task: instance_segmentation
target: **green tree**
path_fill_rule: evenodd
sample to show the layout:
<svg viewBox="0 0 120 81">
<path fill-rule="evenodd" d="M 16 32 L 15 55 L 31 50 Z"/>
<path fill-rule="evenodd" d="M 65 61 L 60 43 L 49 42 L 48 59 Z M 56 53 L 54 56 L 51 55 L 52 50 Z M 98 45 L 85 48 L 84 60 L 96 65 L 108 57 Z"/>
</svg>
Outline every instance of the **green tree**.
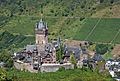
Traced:
<svg viewBox="0 0 120 81">
<path fill-rule="evenodd" d="M 57 54 L 56 54 L 57 56 L 57 60 L 60 61 L 63 57 L 63 53 L 64 55 L 63 51 L 63 47 L 62 43 L 59 47 L 58 51 L 57 49 Z"/>
<path fill-rule="evenodd" d="M 102 55 L 106 53 L 108 50 L 108 45 L 102 44 L 97 44 L 96 47 L 96 53 L 98 54 L 102 54 Z"/>
<path fill-rule="evenodd" d="M 0 81 L 6 81 L 7 75 L 7 73 L 4 69 L 0 68 Z"/>
<path fill-rule="evenodd" d="M 76 60 L 73 53 L 71 53 L 70 56 L 70 60 L 73 65 L 74 63 L 75 68 L 76 67 L 76 63 L 77 65 Z"/>
<path fill-rule="evenodd" d="M 57 57 L 57 61 L 60 61 L 61 57 L 61 50 L 59 50 L 61 49 L 57 50 L 56 57 Z"/>
<path fill-rule="evenodd" d="M 7 51 L 9 50 L 3 50 L 0 54 L 0 62 L 4 62 L 6 67 L 10 68 L 11 67 L 13 66 L 13 61 L 9 52 Z"/>
<path fill-rule="evenodd" d="M 104 1 L 105 0 L 100 0 L 100 3 L 103 3 Z"/>
</svg>

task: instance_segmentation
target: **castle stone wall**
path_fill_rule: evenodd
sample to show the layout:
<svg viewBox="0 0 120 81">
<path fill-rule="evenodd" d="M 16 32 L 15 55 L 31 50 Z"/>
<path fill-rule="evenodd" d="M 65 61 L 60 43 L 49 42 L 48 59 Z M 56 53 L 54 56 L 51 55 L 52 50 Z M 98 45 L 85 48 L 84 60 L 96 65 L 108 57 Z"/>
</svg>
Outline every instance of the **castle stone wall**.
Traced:
<svg viewBox="0 0 120 81">
<path fill-rule="evenodd" d="M 74 69 L 74 65 L 70 63 L 65 63 L 67 64 L 43 64 L 41 67 L 41 72 L 54 72 L 58 71 L 60 67 L 64 67 L 66 70 L 69 69 Z"/>
</svg>

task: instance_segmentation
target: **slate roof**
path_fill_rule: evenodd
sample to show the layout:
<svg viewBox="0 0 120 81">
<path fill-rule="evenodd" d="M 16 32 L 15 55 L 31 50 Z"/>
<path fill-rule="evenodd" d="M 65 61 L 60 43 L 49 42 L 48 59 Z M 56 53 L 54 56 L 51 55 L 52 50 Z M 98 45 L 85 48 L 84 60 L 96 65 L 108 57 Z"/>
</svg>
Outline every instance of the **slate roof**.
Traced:
<svg viewBox="0 0 120 81">
<path fill-rule="evenodd" d="M 98 61 L 103 61 L 104 60 L 101 55 L 94 55 L 93 60 Z"/>
<path fill-rule="evenodd" d="M 32 62 L 32 58 L 30 57 L 25 57 L 25 62 L 29 62 L 27 63 Z"/>
<path fill-rule="evenodd" d="M 49 52 L 52 52 L 53 48 L 51 44 L 49 43 L 45 45 L 45 50 Z"/>
<path fill-rule="evenodd" d="M 83 63 L 88 63 L 90 61 L 88 60 L 83 60 Z"/>
<path fill-rule="evenodd" d="M 45 45 L 28 45 L 26 46 L 26 50 L 24 51 L 29 52 L 27 51 L 33 52 L 35 48 L 36 50 L 37 48 L 38 54 L 40 54 L 43 59 L 45 56 L 53 51 L 53 48 L 51 43 L 49 43 Z"/>
<path fill-rule="evenodd" d="M 83 54 L 88 54 L 88 51 L 85 49 L 81 49 Z"/>
<path fill-rule="evenodd" d="M 55 46 L 53 47 L 58 47 L 57 41 L 53 41 L 52 44 Z"/>
<path fill-rule="evenodd" d="M 46 56 L 47 54 L 45 51 L 45 45 L 27 45 L 26 48 L 26 52 L 31 51 L 29 52 L 33 52 L 35 48 L 36 50 L 37 48 L 38 53 L 40 54 L 42 58 Z"/>
<path fill-rule="evenodd" d="M 33 51 L 36 47 L 36 45 L 27 45 L 26 48 L 26 52 L 31 51 L 29 52 L 33 52 Z"/>
<path fill-rule="evenodd" d="M 79 60 L 80 60 L 80 56 L 81 50 L 79 48 L 75 47 L 65 47 L 65 51 L 63 52 L 65 52 L 65 56 L 68 57 L 70 57 L 71 52 L 73 52 L 76 59 Z"/>
<path fill-rule="evenodd" d="M 20 54 L 16 55 L 16 57 L 14 59 L 24 60 L 25 56 L 23 54 Z"/>
<path fill-rule="evenodd" d="M 45 29 L 49 29 L 47 27 L 47 23 L 44 22 L 42 18 L 39 22 L 40 23 L 37 23 L 36 27 L 38 30 Z"/>
<path fill-rule="evenodd" d="M 49 43 L 45 45 L 41 45 L 39 46 L 38 44 L 37 49 L 39 54 L 40 52 L 41 57 L 44 58 L 46 58 L 44 57 L 50 53 L 52 53 L 54 49 L 53 48 L 51 43 Z"/>
<path fill-rule="evenodd" d="M 45 50 L 45 45 L 37 45 L 37 48 L 38 52 L 43 59 L 47 54 L 47 52 Z"/>
<path fill-rule="evenodd" d="M 53 46 L 54 46 L 56 50 L 59 49 L 61 43 L 61 39 L 59 38 L 56 40 L 52 40 L 51 42 Z"/>
<path fill-rule="evenodd" d="M 41 58 L 45 58 L 47 56 L 48 52 L 44 51 L 42 51 L 40 52 Z"/>
</svg>

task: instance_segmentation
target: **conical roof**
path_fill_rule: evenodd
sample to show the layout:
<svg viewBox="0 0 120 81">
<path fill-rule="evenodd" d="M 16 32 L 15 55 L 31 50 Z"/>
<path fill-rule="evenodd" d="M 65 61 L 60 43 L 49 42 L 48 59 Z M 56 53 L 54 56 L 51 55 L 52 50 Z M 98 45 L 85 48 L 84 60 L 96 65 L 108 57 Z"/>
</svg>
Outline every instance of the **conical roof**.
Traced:
<svg viewBox="0 0 120 81">
<path fill-rule="evenodd" d="M 41 19 L 38 24 L 37 29 L 44 29 L 46 26 L 44 22 L 43 23 L 43 19 Z"/>
</svg>

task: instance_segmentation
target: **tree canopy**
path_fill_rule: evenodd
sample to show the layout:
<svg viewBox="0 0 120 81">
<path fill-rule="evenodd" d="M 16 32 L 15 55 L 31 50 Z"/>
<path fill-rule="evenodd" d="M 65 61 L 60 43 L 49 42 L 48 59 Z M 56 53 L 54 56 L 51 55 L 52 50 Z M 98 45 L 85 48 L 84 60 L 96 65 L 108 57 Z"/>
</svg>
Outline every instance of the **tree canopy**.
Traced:
<svg viewBox="0 0 120 81">
<path fill-rule="evenodd" d="M 96 53 L 99 54 L 103 55 L 104 54 L 108 51 L 108 45 L 102 44 L 97 44 L 96 47 Z"/>
<path fill-rule="evenodd" d="M 4 62 L 5 63 L 5 67 L 10 68 L 13 66 L 13 61 L 11 57 L 11 54 L 7 51 L 9 50 L 3 50 L 0 54 L 0 62 Z"/>
<path fill-rule="evenodd" d="M 76 60 L 73 53 L 71 53 L 70 58 L 71 63 L 75 65 L 76 67 Z"/>
</svg>

